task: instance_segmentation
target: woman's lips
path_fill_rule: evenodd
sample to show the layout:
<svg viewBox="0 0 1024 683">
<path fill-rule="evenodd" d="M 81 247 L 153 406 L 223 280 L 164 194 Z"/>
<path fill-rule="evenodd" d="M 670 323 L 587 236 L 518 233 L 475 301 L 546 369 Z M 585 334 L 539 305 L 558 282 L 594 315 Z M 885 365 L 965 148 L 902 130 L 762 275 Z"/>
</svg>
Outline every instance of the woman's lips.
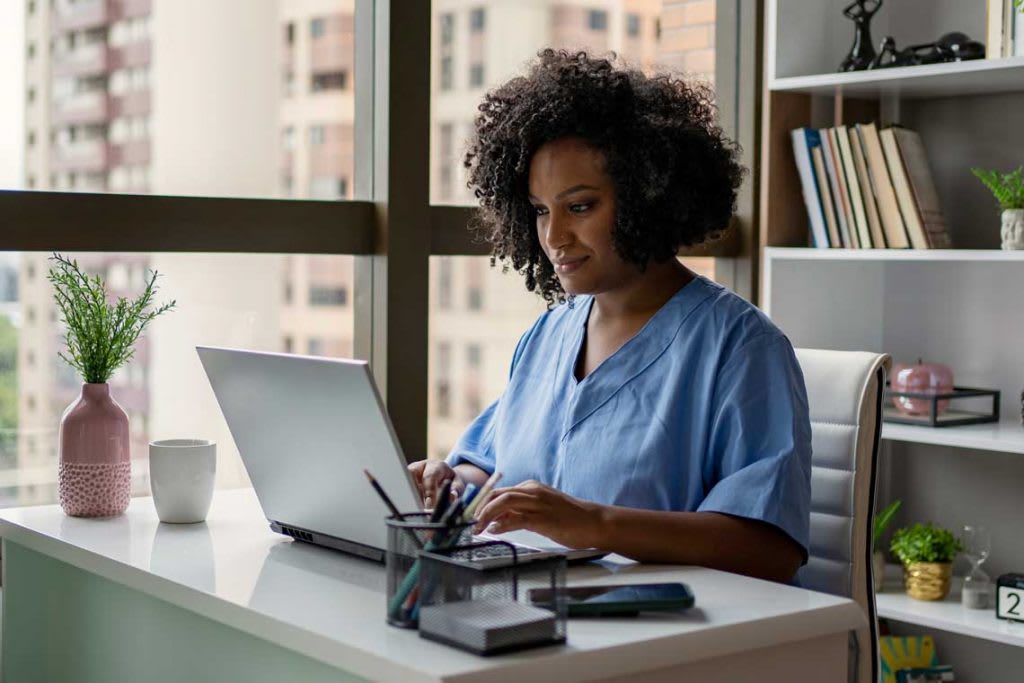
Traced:
<svg viewBox="0 0 1024 683">
<path fill-rule="evenodd" d="M 580 268 L 589 257 L 583 257 L 562 260 L 555 263 L 555 270 L 558 275 L 566 275 L 571 274 Z"/>
</svg>

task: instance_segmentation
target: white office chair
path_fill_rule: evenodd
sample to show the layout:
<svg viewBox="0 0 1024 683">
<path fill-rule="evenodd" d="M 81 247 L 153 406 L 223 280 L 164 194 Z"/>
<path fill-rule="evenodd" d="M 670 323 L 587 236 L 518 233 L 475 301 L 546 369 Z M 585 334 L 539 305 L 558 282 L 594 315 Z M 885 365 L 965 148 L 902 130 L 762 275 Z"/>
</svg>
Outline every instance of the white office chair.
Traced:
<svg viewBox="0 0 1024 683">
<path fill-rule="evenodd" d="M 881 409 L 886 375 L 891 366 L 891 356 L 872 353 L 797 349 L 796 354 L 805 378 L 812 431 L 812 465 L 810 547 L 808 563 L 799 571 L 798 578 L 802 587 L 851 598 L 863 608 L 869 627 L 850 634 L 850 682 L 873 683 L 878 677 L 877 624 L 872 574 L 871 549 L 876 468 L 881 428 Z"/>
</svg>

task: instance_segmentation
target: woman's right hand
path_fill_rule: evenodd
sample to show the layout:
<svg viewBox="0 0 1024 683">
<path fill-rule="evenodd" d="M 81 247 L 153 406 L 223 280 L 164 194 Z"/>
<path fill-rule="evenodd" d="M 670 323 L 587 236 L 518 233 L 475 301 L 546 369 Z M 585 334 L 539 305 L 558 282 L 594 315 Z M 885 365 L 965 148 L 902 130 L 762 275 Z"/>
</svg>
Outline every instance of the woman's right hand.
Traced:
<svg viewBox="0 0 1024 683">
<path fill-rule="evenodd" d="M 453 480 L 451 491 L 453 496 L 460 496 L 465 488 L 465 482 L 459 474 L 443 460 L 421 460 L 407 466 L 419 490 L 425 508 L 433 508 L 438 491 L 446 481 Z"/>
</svg>

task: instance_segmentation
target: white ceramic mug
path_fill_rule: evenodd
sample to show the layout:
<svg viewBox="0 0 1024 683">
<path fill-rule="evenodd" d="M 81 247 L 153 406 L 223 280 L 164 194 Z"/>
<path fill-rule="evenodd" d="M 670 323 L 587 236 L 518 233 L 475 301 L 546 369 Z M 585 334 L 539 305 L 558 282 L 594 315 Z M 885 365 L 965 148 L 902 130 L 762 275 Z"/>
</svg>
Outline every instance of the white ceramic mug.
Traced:
<svg viewBox="0 0 1024 683">
<path fill-rule="evenodd" d="M 214 489 L 216 466 L 216 447 L 213 441 L 190 439 L 152 441 L 149 446 L 150 464 L 150 481 L 155 506 L 160 521 L 171 523 L 194 523 L 204 521 L 211 503 Z"/>
</svg>

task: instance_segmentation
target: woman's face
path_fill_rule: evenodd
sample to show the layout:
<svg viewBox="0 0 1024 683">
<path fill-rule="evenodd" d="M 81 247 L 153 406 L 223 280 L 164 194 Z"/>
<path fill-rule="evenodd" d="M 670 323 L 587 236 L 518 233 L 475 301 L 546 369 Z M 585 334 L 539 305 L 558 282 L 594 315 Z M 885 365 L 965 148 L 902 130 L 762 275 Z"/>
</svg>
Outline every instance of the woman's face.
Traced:
<svg viewBox="0 0 1024 683">
<path fill-rule="evenodd" d="M 622 260 L 613 248 L 612 236 L 615 219 L 615 195 L 612 179 L 605 170 L 604 154 L 586 145 L 580 138 L 567 137 L 550 142 L 538 149 L 531 159 L 529 174 L 529 198 L 536 211 L 536 227 L 539 241 L 547 257 L 551 262 L 566 294 L 597 294 L 618 288 L 639 274 L 639 270 L 631 264 Z"/>
</svg>

